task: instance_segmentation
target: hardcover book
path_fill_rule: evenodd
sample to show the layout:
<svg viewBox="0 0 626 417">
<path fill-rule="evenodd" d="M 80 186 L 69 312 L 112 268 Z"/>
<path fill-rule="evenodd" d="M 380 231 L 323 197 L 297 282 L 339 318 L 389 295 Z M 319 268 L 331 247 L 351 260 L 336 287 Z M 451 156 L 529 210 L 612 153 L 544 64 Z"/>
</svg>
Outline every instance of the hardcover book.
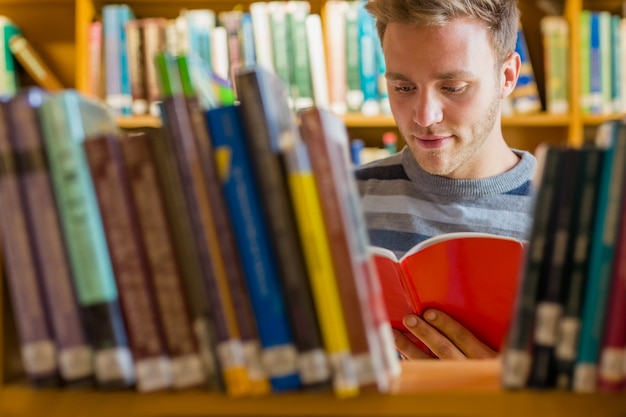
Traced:
<svg viewBox="0 0 626 417">
<path fill-rule="evenodd" d="M 389 250 L 378 247 L 371 247 L 380 279 L 387 308 L 392 326 L 402 332 L 409 333 L 402 323 L 403 317 L 408 314 L 421 315 L 426 309 L 435 308 L 446 312 L 492 349 L 499 351 L 510 323 L 525 247 L 524 242 L 512 238 L 489 234 L 464 232 L 440 235 L 421 242 L 399 259 Z M 424 350 L 424 345 L 409 334 L 410 338 Z"/>
</svg>

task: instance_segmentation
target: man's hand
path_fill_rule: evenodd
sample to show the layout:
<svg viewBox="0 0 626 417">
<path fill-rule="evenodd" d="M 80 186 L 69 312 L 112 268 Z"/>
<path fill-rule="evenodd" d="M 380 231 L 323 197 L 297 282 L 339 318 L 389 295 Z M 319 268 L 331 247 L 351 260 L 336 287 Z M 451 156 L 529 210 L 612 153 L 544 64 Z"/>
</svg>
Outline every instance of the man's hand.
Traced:
<svg viewBox="0 0 626 417">
<path fill-rule="evenodd" d="M 429 309 L 424 312 L 423 319 L 415 315 L 408 315 L 404 317 L 403 322 L 407 329 L 420 340 L 440 359 L 480 359 L 497 357 L 497 353 L 479 340 L 463 326 L 442 311 L 433 309 Z M 428 358 L 429 356 L 400 332 L 394 330 L 396 347 L 401 354 L 408 359 L 415 359 Z"/>
</svg>

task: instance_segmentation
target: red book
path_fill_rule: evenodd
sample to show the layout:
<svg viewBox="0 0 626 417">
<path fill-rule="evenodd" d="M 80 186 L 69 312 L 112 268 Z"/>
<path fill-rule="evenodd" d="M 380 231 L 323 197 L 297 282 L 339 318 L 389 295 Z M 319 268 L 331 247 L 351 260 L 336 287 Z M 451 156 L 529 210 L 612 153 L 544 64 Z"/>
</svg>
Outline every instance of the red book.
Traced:
<svg viewBox="0 0 626 417">
<path fill-rule="evenodd" d="M 391 251 L 377 247 L 371 248 L 379 275 L 390 320 L 393 327 L 409 334 L 402 322 L 404 316 L 410 313 L 420 315 L 428 308 L 440 309 L 451 316 L 494 350 L 500 350 L 510 323 L 523 259 L 524 243 L 512 238 L 480 233 L 449 233 L 429 239 L 417 245 L 398 260 Z M 432 354 L 418 339 L 411 337 L 414 342 L 427 352 Z"/>
</svg>

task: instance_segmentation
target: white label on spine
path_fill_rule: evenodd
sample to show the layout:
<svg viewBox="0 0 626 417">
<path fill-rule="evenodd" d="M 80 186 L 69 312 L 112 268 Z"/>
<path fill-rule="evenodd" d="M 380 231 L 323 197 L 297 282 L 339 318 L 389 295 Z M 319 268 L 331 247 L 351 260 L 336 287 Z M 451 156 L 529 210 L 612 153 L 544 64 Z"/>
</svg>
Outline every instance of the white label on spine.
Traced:
<svg viewBox="0 0 626 417">
<path fill-rule="evenodd" d="M 49 340 L 40 341 L 26 344 L 21 349 L 22 359 L 24 363 L 24 367 L 28 374 L 42 374 L 52 372 L 56 369 L 57 365 L 55 344 Z"/>
<path fill-rule="evenodd" d="M 172 380 L 172 371 L 169 359 L 165 357 L 159 357 L 155 358 L 145 359 L 136 362 L 137 390 L 140 392 L 148 392 L 165 389 L 171 386 Z"/>
<path fill-rule="evenodd" d="M 577 318 L 562 318 L 559 323 L 559 340 L 556 347 L 555 354 L 556 358 L 567 361 L 574 361 L 577 355 L 577 350 L 578 338 L 580 327 L 580 320 Z"/>
<path fill-rule="evenodd" d="M 222 342 L 217 345 L 217 353 L 219 362 L 224 369 L 236 368 L 243 367 L 245 362 L 243 346 L 239 339 L 234 339 L 226 342 Z"/>
<path fill-rule="evenodd" d="M 355 355 L 354 360 L 356 371 L 357 378 L 361 386 L 366 386 L 377 382 L 376 379 L 376 374 L 371 355 L 368 352 L 363 354 Z"/>
<path fill-rule="evenodd" d="M 244 343 L 244 351 L 246 366 L 248 371 L 248 375 L 251 381 L 260 381 L 266 379 L 267 377 L 266 373 L 261 361 L 261 355 L 260 346 L 258 342 L 254 341 L 248 341 Z"/>
<path fill-rule="evenodd" d="M 531 356 L 527 351 L 514 350 L 505 352 L 502 376 L 502 383 L 505 388 L 514 389 L 518 389 L 525 388 L 529 374 L 531 363 Z"/>
<path fill-rule="evenodd" d="M 90 346 L 78 346 L 70 348 L 64 349 L 59 353 L 59 365 L 62 378 L 67 381 L 87 377 L 93 373 L 93 352 Z"/>
<path fill-rule="evenodd" d="M 558 321 L 562 313 L 562 308 L 558 303 L 550 302 L 542 302 L 537 305 L 535 328 L 534 336 L 535 342 L 542 346 L 555 346 L 557 339 L 557 327 Z"/>
<path fill-rule="evenodd" d="M 612 382 L 620 382 L 624 377 L 623 371 L 624 353 L 621 349 L 613 348 L 605 348 L 602 352 L 600 363 L 600 374 L 604 380 Z"/>
<path fill-rule="evenodd" d="M 591 393 L 596 391 L 597 387 L 597 366 L 594 364 L 577 364 L 574 371 L 573 386 L 573 391 L 583 393 Z"/>
<path fill-rule="evenodd" d="M 349 352 L 341 352 L 330 355 L 330 362 L 332 367 L 333 377 L 333 387 L 335 392 L 341 392 L 350 391 L 358 389 L 359 384 L 354 360 Z"/>
<path fill-rule="evenodd" d="M 270 378 L 289 376 L 298 372 L 297 367 L 297 353 L 295 347 L 292 345 L 280 345 L 264 349 L 262 356 L 262 361 L 267 371 Z"/>
<path fill-rule="evenodd" d="M 117 348 L 104 349 L 95 353 L 95 371 L 98 382 L 105 384 L 112 381 L 123 380 L 128 383 L 134 382 L 133 360 L 130 351 L 126 348 L 119 347 Z"/>
<path fill-rule="evenodd" d="M 173 378 L 173 384 L 174 388 L 179 389 L 185 388 L 202 384 L 205 380 L 203 365 L 199 355 L 193 354 L 189 354 L 174 358 L 171 362 Z"/>
<path fill-rule="evenodd" d="M 330 379 L 330 373 L 329 364 L 325 352 L 321 349 L 316 349 L 300 354 L 298 358 L 298 369 L 301 379 L 304 384 L 313 384 L 322 382 Z"/>
</svg>

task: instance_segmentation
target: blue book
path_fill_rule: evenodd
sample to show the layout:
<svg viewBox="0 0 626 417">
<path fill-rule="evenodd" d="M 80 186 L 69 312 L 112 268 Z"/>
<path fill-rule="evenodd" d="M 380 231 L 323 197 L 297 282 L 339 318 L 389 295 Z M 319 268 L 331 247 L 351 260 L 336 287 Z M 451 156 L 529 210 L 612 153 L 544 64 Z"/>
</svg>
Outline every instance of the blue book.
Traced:
<svg viewBox="0 0 626 417">
<path fill-rule="evenodd" d="M 626 127 L 619 120 L 611 120 L 600 125 L 596 141 L 598 145 L 607 149 L 601 170 L 596 203 L 596 211 L 591 239 L 586 282 L 584 292 L 583 306 L 581 319 L 582 323 L 579 339 L 578 354 L 574 369 L 573 390 L 577 392 L 592 392 L 596 390 L 598 365 L 611 277 L 612 265 L 619 226 L 623 191 L 626 180 Z"/>
<path fill-rule="evenodd" d="M 378 92 L 378 63 L 376 45 L 379 41 L 376 31 L 375 22 L 373 18 L 364 7 L 365 2 L 361 2 L 358 14 L 359 44 L 359 54 L 360 66 L 359 64 L 361 89 L 363 93 L 363 103 L 360 111 L 366 116 L 377 115 L 380 111 Z"/>
<path fill-rule="evenodd" d="M 226 106 L 206 111 L 206 119 L 216 153 L 216 157 L 221 174 L 226 201 L 233 221 L 232 223 L 246 281 L 256 319 L 262 350 L 263 362 L 270 365 L 267 369 L 273 390 L 277 392 L 298 389 L 301 385 L 296 361 L 297 355 L 289 322 L 275 257 L 268 228 L 262 215 L 259 192 L 255 184 L 251 163 L 247 154 L 241 117 L 238 106 Z"/>
</svg>

